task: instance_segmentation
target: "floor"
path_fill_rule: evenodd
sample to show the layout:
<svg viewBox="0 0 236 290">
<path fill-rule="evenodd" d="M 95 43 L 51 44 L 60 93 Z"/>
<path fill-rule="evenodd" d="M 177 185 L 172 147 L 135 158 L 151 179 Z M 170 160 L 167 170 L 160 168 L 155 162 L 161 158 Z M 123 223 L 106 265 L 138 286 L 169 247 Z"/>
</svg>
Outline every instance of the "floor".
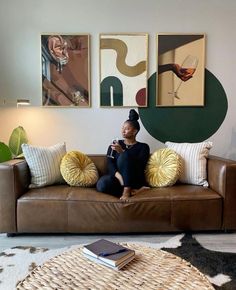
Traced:
<svg viewBox="0 0 236 290">
<path fill-rule="evenodd" d="M 8 248 L 11 248 L 17 246 L 25 246 L 44 247 L 52 249 L 64 247 L 79 244 L 85 244 L 90 243 L 100 238 L 104 238 L 116 242 L 134 242 L 157 243 L 161 243 L 182 234 L 180 233 L 171 234 L 151 234 L 129 235 L 19 235 L 12 237 L 7 237 L 6 234 L 0 234 L 0 252 Z M 211 250 L 236 253 L 236 232 L 232 233 L 224 233 L 218 232 L 214 233 L 210 232 L 211 233 L 193 233 L 193 236 L 206 248 Z"/>
</svg>

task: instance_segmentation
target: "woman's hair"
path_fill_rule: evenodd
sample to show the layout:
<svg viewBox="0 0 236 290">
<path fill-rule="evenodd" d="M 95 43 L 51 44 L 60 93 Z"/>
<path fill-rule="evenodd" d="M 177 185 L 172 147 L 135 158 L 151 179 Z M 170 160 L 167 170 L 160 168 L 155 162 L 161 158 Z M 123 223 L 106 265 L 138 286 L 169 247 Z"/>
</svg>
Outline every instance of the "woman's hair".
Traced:
<svg viewBox="0 0 236 290">
<path fill-rule="evenodd" d="M 132 108 L 129 112 L 129 116 L 127 121 L 125 122 L 127 122 L 131 125 L 138 131 L 140 130 L 140 126 L 138 121 L 139 117 L 139 114 L 133 109 Z"/>
</svg>

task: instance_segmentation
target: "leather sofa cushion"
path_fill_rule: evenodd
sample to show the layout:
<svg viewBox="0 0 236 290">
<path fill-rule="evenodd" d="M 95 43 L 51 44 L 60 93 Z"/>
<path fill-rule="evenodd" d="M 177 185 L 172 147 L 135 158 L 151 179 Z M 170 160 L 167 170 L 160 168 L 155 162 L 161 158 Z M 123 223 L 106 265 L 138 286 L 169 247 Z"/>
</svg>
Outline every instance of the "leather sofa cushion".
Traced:
<svg viewBox="0 0 236 290">
<path fill-rule="evenodd" d="M 49 200 L 72 201 L 84 201 L 86 200 L 95 202 L 97 201 L 125 203 L 116 197 L 111 195 L 99 192 L 94 188 L 90 188 L 70 187 L 66 185 L 54 185 L 49 187 L 35 189 L 31 189 L 25 194 L 21 196 L 18 200 L 18 202 L 25 201 Z M 196 200 L 219 199 L 223 198 L 219 194 L 209 188 L 199 186 L 178 184 L 172 187 L 156 188 L 145 189 L 145 190 L 139 192 L 130 198 L 128 202 L 150 201 L 161 200 Z"/>
</svg>

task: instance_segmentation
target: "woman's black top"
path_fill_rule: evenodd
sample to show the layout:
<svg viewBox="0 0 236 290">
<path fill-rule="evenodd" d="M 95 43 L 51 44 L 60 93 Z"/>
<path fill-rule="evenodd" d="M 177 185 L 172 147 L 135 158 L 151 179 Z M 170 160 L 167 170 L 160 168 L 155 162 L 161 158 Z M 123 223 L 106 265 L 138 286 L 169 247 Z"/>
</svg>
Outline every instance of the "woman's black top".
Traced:
<svg viewBox="0 0 236 290">
<path fill-rule="evenodd" d="M 128 154 L 130 158 L 133 162 L 132 163 L 133 167 L 134 167 L 132 171 L 134 172 L 137 177 L 137 185 L 145 185 L 145 180 L 144 171 L 150 154 L 150 150 L 149 146 L 145 143 L 138 142 L 133 145 L 126 145 L 123 140 L 119 140 L 119 144 L 121 145 L 122 149 L 126 151 L 126 154 Z M 119 171 L 117 167 L 117 161 L 121 153 L 120 154 L 113 150 L 112 154 L 114 158 L 107 158 L 109 174 L 110 175 L 114 176 L 117 171 Z M 112 150 L 110 145 L 107 151 L 107 155 L 110 155 Z"/>
</svg>

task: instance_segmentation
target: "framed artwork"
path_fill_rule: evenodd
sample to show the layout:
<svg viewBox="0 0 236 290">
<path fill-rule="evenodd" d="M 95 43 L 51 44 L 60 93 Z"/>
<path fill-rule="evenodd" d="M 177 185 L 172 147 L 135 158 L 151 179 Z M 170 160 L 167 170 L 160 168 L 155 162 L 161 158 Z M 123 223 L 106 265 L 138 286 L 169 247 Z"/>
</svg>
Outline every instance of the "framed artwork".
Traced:
<svg viewBox="0 0 236 290">
<path fill-rule="evenodd" d="M 205 34 L 157 34 L 157 75 L 156 79 L 157 83 L 156 104 L 158 106 L 204 106 L 204 83 L 205 61 Z"/>
<path fill-rule="evenodd" d="M 45 106 L 68 107 L 90 107 L 90 51 L 89 34 L 43 34 L 41 37 L 41 50 L 42 72 L 42 105 Z"/>
<path fill-rule="evenodd" d="M 142 33 L 138 34 L 100 34 L 100 107 L 147 107 L 147 78 L 148 56 L 148 34 Z"/>
</svg>

